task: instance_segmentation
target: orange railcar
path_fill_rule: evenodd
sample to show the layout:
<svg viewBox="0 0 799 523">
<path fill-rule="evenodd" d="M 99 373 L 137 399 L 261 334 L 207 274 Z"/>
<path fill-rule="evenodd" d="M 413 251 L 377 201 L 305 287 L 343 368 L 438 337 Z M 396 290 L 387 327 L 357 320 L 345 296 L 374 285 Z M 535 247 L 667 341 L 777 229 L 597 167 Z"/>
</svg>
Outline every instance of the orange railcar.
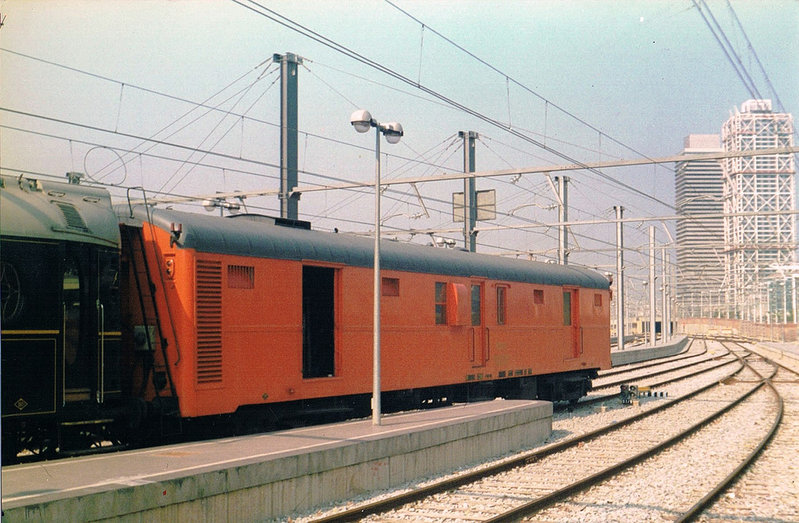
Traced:
<svg viewBox="0 0 799 523">
<path fill-rule="evenodd" d="M 128 390 L 163 408 L 170 407 L 184 418 L 226 414 L 258 407 L 283 408 L 292 412 L 311 406 L 367 406 L 372 386 L 373 242 L 350 235 L 319 232 L 277 219 L 247 215 L 228 218 L 125 206 L 117 210 L 123 223 L 123 273 L 127 274 L 128 300 L 123 310 L 131 341 L 126 351 Z M 609 286 L 607 279 L 590 270 L 386 241 L 381 244 L 381 328 L 383 404 L 392 409 L 487 396 L 575 400 L 586 393 L 597 370 L 610 367 Z"/>
</svg>

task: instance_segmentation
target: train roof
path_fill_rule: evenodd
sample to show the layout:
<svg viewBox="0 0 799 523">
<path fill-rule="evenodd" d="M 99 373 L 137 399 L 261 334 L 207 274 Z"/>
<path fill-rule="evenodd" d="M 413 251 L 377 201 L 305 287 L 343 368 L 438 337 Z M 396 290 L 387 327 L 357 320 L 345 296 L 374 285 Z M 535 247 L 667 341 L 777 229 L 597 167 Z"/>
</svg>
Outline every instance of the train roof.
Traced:
<svg viewBox="0 0 799 523">
<path fill-rule="evenodd" d="M 150 222 L 164 230 L 170 231 L 173 223 L 183 229 L 177 245 L 201 252 L 295 260 L 309 260 L 365 267 L 373 266 L 374 239 L 347 234 L 330 233 L 277 225 L 268 219 L 225 218 L 158 208 L 149 209 L 149 217 L 145 206 L 133 206 L 133 217 L 136 222 Z M 609 281 L 596 271 L 568 266 L 508 258 L 387 240 L 382 240 L 381 245 L 381 269 L 458 276 L 475 277 L 553 285 L 570 285 L 600 289 L 609 289 Z M 131 211 L 128 205 L 119 205 L 116 209 L 121 219 L 129 219 Z"/>
<path fill-rule="evenodd" d="M 0 176 L 0 233 L 5 237 L 13 237 L 81 242 L 119 248 L 119 233 L 118 222 L 111 206 L 110 195 L 106 190 L 82 185 L 10 176 Z"/>
</svg>

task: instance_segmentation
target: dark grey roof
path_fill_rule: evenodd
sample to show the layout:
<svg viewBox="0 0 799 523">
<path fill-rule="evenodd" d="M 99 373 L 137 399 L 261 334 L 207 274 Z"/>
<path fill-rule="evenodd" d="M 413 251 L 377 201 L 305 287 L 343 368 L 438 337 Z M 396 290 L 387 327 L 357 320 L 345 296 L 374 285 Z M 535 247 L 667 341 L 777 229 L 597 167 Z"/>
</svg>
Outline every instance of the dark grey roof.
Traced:
<svg viewBox="0 0 799 523">
<path fill-rule="evenodd" d="M 7 236 L 92 243 L 109 247 L 119 248 L 119 230 L 116 218 L 111 206 L 111 200 L 108 192 L 104 189 L 87 186 L 21 177 L 1 176 L 0 181 L 0 231 L 3 236 Z"/>
<path fill-rule="evenodd" d="M 364 267 L 373 266 L 373 239 L 347 234 L 339 234 L 272 225 L 268 220 L 233 219 L 157 208 L 150 210 L 152 223 L 169 232 L 172 223 L 181 224 L 182 234 L 178 243 L 180 247 L 194 249 L 201 252 L 296 260 L 310 260 Z M 573 285 L 591 288 L 608 289 L 608 280 L 597 272 L 580 268 L 493 256 L 385 240 L 381 244 L 381 269 L 458 276 L 473 277 L 554 285 Z M 141 222 L 150 221 L 143 206 L 133 208 L 134 219 Z M 126 204 L 116 207 L 120 218 L 127 218 L 131 212 Z"/>
</svg>

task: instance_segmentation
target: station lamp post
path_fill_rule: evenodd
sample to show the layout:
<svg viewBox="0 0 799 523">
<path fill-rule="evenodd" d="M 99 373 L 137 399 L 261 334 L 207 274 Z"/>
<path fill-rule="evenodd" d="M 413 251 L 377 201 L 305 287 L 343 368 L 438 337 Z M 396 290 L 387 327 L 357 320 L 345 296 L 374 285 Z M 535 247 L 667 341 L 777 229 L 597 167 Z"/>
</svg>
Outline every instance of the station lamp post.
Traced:
<svg viewBox="0 0 799 523">
<path fill-rule="evenodd" d="M 380 202 L 380 134 L 384 135 L 388 143 L 393 144 L 398 143 L 403 135 L 402 125 L 394 121 L 383 125 L 374 120 L 367 110 L 359 110 L 352 113 L 350 121 L 357 132 L 366 134 L 372 126 L 376 130 L 375 153 L 375 201 L 374 230 L 374 277 L 373 300 L 373 386 L 372 409 L 372 425 L 381 425 L 381 398 L 380 339 L 380 305 L 381 287 L 380 264 Z"/>
<path fill-rule="evenodd" d="M 647 296 L 647 291 L 649 284 L 649 280 L 644 280 L 641 282 L 644 290 L 644 296 L 641 301 L 648 304 L 646 309 L 642 306 L 640 307 L 640 311 L 646 310 L 647 315 L 649 311 L 649 307 L 651 307 L 651 302 L 648 301 Z M 649 329 L 647 329 L 647 320 L 645 315 L 641 314 L 642 318 L 642 332 L 644 336 L 645 343 L 649 344 L 649 331 L 653 326 L 649 323 Z"/>
</svg>

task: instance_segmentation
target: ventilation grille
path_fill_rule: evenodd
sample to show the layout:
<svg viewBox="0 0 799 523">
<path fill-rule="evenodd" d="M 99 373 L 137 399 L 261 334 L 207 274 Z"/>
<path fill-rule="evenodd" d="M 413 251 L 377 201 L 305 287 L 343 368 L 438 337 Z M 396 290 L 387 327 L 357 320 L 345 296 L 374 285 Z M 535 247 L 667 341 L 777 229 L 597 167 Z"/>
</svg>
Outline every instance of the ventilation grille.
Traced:
<svg viewBox="0 0 799 523">
<path fill-rule="evenodd" d="M 53 202 L 61 211 L 66 221 L 67 228 L 78 230 L 89 233 L 89 229 L 79 212 L 72 204 L 61 202 Z"/>
<path fill-rule="evenodd" d="M 250 289 L 254 288 L 254 266 L 229 265 L 227 270 L 228 284 L 228 288 Z"/>
<path fill-rule="evenodd" d="M 197 385 L 222 383 L 222 262 L 203 260 L 197 260 L 196 272 L 197 368 Z"/>
</svg>

